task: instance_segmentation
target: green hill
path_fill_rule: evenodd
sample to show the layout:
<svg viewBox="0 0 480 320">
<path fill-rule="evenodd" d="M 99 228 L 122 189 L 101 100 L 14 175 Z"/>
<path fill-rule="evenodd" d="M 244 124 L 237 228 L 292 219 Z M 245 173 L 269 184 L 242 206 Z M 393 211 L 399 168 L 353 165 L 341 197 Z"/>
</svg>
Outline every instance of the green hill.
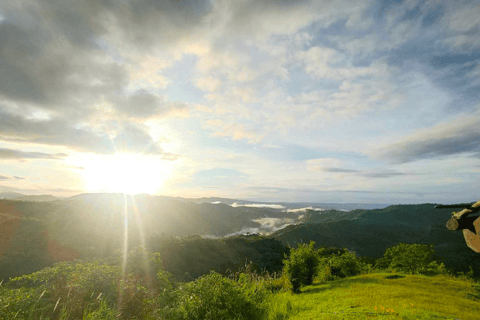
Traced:
<svg viewBox="0 0 480 320">
<path fill-rule="evenodd" d="M 378 274 L 366 274 L 354 277 L 309 286 L 302 289 L 302 293 L 295 295 L 287 293 L 281 293 L 271 297 L 270 305 L 271 311 L 271 319 L 283 319 L 282 316 L 287 316 L 290 320 L 311 319 L 449 319 L 474 320 L 479 319 L 480 309 L 480 302 L 470 298 L 475 291 L 470 281 L 441 276 L 431 277 L 380 273 Z"/>
<path fill-rule="evenodd" d="M 347 248 L 362 256 L 377 258 L 381 257 L 386 248 L 397 244 L 401 242 L 406 243 L 433 244 L 439 260 L 444 262 L 446 266 L 457 270 L 468 271 L 468 267 L 472 266 L 476 274 L 480 274 L 479 255 L 467 247 L 461 232 L 449 231 L 444 225 L 451 215 L 451 209 L 433 209 L 435 204 L 423 204 L 421 205 L 398 205 L 376 210 L 357 210 L 346 212 L 331 210 L 320 212 L 309 211 L 305 218 L 305 224 L 291 225 L 270 235 L 286 244 L 293 245 L 298 242 L 305 242 L 314 241 L 320 246 Z"/>
</svg>

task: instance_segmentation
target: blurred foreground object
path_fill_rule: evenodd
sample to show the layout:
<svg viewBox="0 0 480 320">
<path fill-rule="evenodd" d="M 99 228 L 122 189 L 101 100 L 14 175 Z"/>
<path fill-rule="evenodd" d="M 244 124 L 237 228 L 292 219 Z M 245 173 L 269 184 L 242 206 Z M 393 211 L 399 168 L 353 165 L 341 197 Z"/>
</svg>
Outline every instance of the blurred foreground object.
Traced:
<svg viewBox="0 0 480 320">
<path fill-rule="evenodd" d="M 452 212 L 452 217 L 447 221 L 446 225 L 448 229 L 453 231 L 458 230 L 462 230 L 467 246 L 476 252 L 480 254 L 480 216 L 469 216 L 470 214 L 480 212 L 480 200 L 475 203 L 467 203 L 447 205 L 441 205 L 435 206 L 435 209 L 452 208 L 465 208 L 458 212 Z"/>
</svg>

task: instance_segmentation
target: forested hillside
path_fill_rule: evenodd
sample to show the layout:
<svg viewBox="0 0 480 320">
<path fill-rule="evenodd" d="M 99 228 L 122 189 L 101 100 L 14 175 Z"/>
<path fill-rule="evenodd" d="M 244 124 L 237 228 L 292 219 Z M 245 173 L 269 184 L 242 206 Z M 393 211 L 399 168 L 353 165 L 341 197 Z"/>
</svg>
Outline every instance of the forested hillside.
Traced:
<svg viewBox="0 0 480 320">
<path fill-rule="evenodd" d="M 478 255 L 466 247 L 462 233 L 446 230 L 445 223 L 451 214 L 449 209 L 433 210 L 434 204 L 390 206 L 384 209 L 343 211 L 331 210 L 323 211 L 289 212 L 267 208 L 233 207 L 225 204 L 197 203 L 164 197 L 143 195 L 125 199 L 121 194 L 86 194 L 63 200 L 43 202 L 0 200 L 0 278 L 5 279 L 39 270 L 56 262 L 90 258 L 107 258 L 124 249 L 124 240 L 127 235 L 128 250 L 143 244 L 150 252 L 160 252 L 164 258 L 165 268 L 180 279 L 195 278 L 211 269 L 222 272 L 229 268 L 234 269 L 251 261 L 259 268 L 266 268 L 271 271 L 280 270 L 282 256 L 288 245 L 313 240 L 320 246 L 346 248 L 356 251 L 357 255 L 377 258 L 381 256 L 387 247 L 398 244 L 399 242 L 433 244 L 436 252 L 449 268 L 465 271 L 472 265 L 479 275 Z M 247 230 L 259 230 L 263 223 L 266 230 L 274 230 L 279 222 L 291 225 L 272 234 L 270 238 L 253 236 L 223 237 Z"/>
<path fill-rule="evenodd" d="M 390 206 L 384 209 L 368 210 L 357 210 L 346 212 L 331 210 L 323 212 L 317 212 L 309 211 L 303 224 L 289 226 L 272 234 L 272 236 L 286 244 L 293 245 L 297 242 L 305 242 L 314 241 L 320 245 L 327 246 L 346 247 L 356 252 L 358 255 L 379 258 L 387 247 L 395 245 L 400 242 L 407 243 L 433 244 L 439 260 L 444 261 L 447 267 L 459 270 L 468 271 L 468 266 L 472 266 L 477 274 L 480 274 L 479 255 L 466 246 L 462 233 L 448 230 L 445 225 L 451 214 L 451 209 L 434 209 L 435 204 L 423 204 L 421 205 L 400 205 Z"/>
</svg>

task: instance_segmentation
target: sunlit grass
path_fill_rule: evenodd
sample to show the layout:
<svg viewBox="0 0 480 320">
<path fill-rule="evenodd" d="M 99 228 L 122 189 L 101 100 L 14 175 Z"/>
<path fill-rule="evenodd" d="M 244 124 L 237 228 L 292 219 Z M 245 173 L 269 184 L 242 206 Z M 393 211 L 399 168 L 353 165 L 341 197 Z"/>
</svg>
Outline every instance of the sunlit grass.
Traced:
<svg viewBox="0 0 480 320">
<path fill-rule="evenodd" d="M 277 316 L 269 319 L 372 319 L 376 318 L 401 319 L 478 319 L 480 314 L 480 303 L 466 298 L 468 293 L 473 291 L 472 282 L 441 276 L 431 277 L 407 275 L 403 278 L 395 279 L 386 279 L 385 277 L 392 274 L 385 273 L 381 274 L 370 274 L 309 286 L 302 289 L 302 293 L 295 295 L 288 293 L 281 293 L 273 297 L 270 302 L 271 308 L 278 306 Z M 287 313 L 291 317 L 286 317 Z"/>
</svg>

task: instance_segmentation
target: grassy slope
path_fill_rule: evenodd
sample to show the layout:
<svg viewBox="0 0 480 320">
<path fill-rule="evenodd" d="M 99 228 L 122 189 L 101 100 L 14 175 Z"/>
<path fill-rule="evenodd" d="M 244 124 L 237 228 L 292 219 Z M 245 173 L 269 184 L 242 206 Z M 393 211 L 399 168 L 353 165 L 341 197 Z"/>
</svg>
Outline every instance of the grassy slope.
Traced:
<svg viewBox="0 0 480 320">
<path fill-rule="evenodd" d="M 456 319 L 467 320 L 480 319 L 480 302 L 467 299 L 467 294 L 474 292 L 471 282 L 442 276 L 430 277 L 405 275 L 405 278 L 393 279 L 385 279 L 393 274 L 383 273 L 379 274 L 368 274 L 306 287 L 302 289 L 302 293 L 297 295 L 283 293 L 273 296 L 270 306 L 271 310 L 276 310 L 269 319 L 286 319 L 283 314 L 288 313 L 290 320 L 311 319 L 373 319 L 377 318 L 388 319 Z"/>
</svg>

